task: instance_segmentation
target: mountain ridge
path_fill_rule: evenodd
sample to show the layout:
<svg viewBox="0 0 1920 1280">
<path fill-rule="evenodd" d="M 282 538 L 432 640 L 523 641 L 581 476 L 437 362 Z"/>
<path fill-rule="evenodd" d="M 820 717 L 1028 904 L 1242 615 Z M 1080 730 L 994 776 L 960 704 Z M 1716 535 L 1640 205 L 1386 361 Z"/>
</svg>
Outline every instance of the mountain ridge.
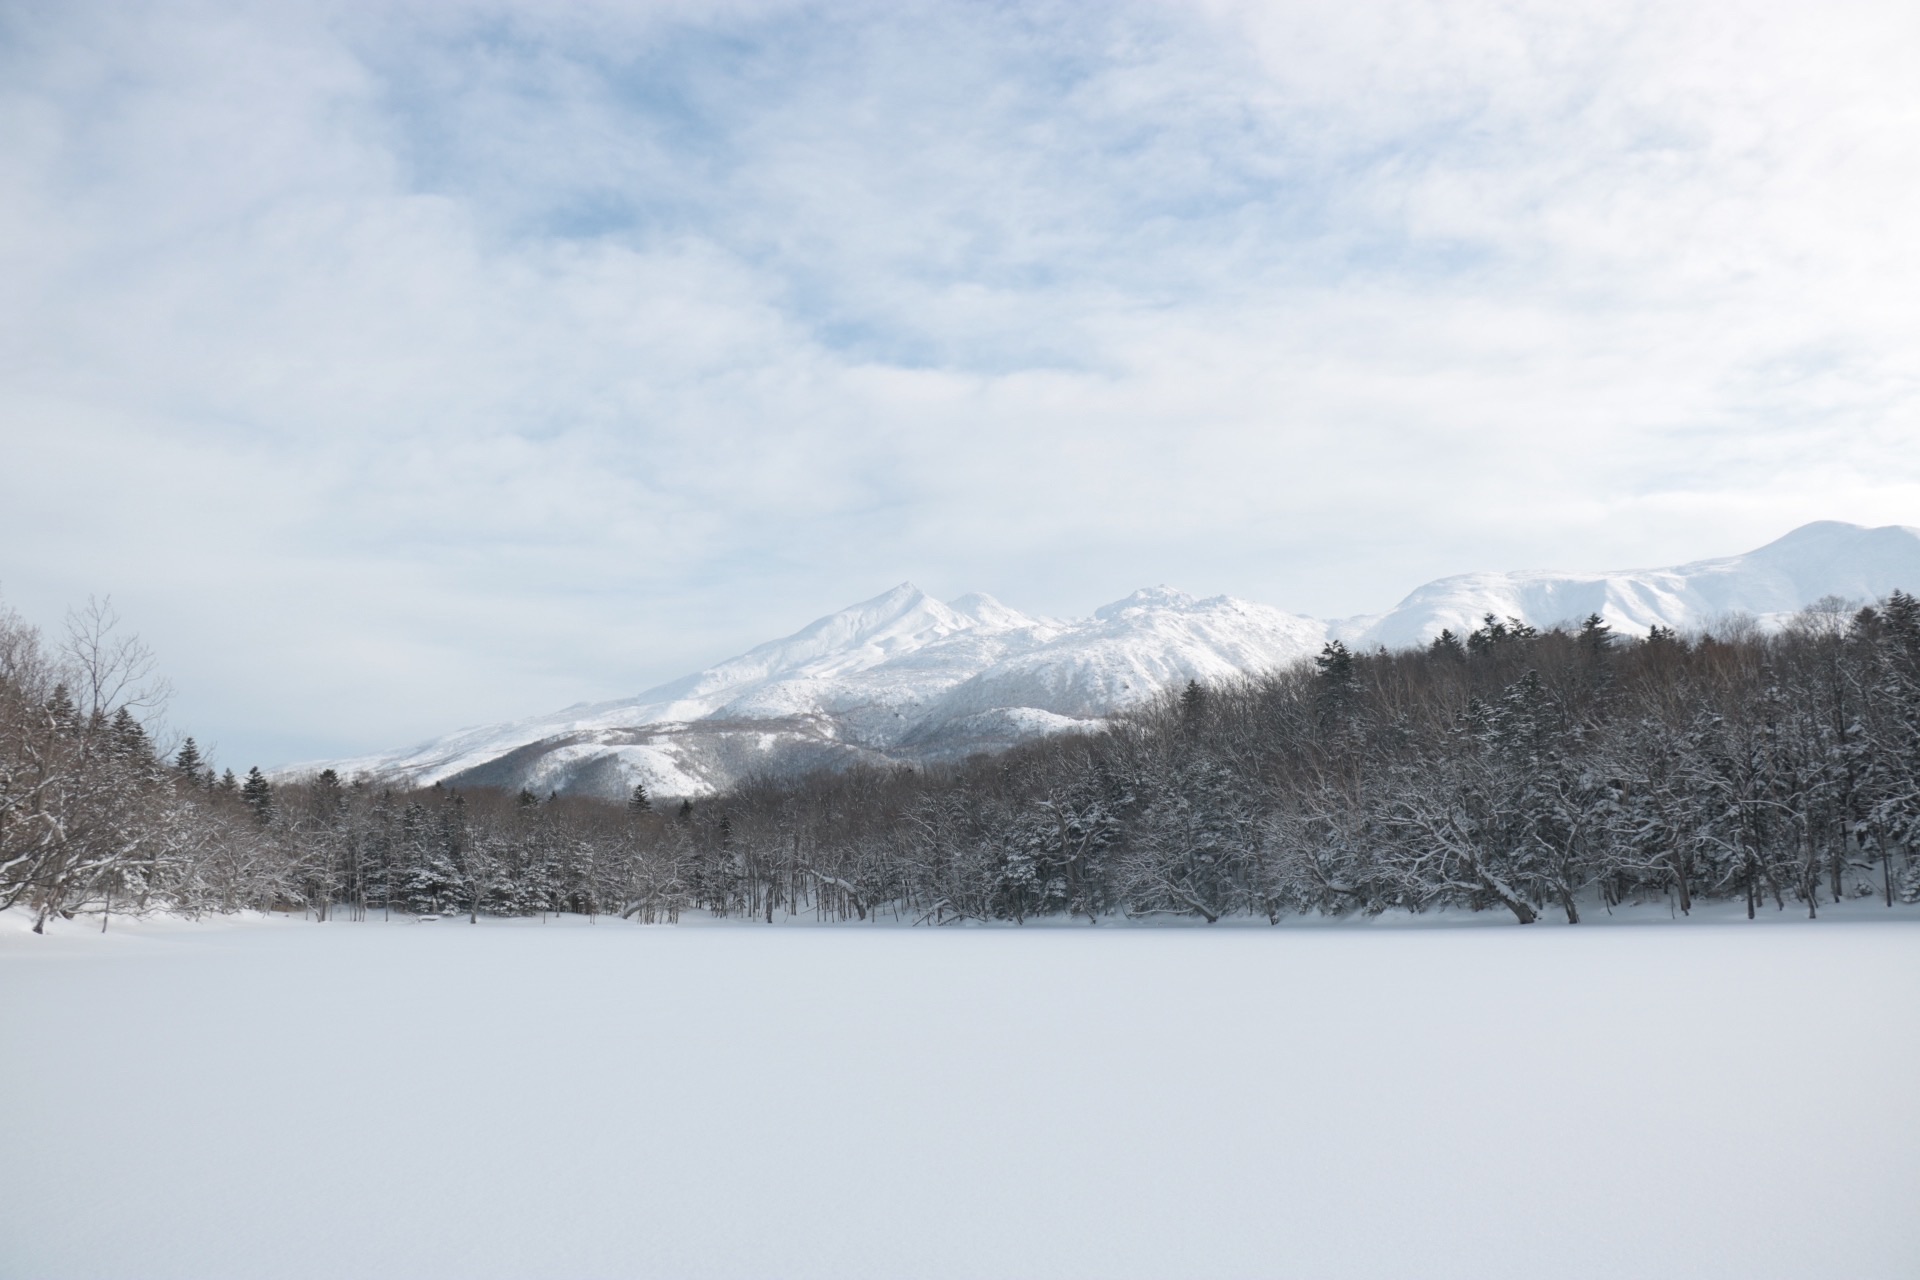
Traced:
<svg viewBox="0 0 1920 1280">
<path fill-rule="evenodd" d="M 908 581 L 724 661 L 622 700 L 573 705 L 556 713 L 461 730 L 399 751 L 282 769 L 284 777 L 328 768 L 406 783 L 503 786 L 625 797 L 637 782 L 661 798 L 709 794 L 751 775 L 870 763 L 920 762 L 1003 748 L 1040 734 L 1101 727 L 1105 718 L 1191 679 L 1207 681 L 1291 665 L 1336 639 L 1351 646 L 1396 648 L 1425 643 L 1446 627 L 1464 636 L 1489 613 L 1543 627 L 1599 613 L 1621 632 L 1644 634 L 1653 624 L 1694 631 L 1736 611 L 1770 626 L 1827 595 L 1866 600 L 1920 585 L 1920 529 L 1824 521 L 1802 526 L 1754 551 L 1662 568 L 1579 573 L 1532 570 L 1454 575 L 1421 585 L 1385 613 L 1324 621 L 1224 595 L 1200 599 L 1167 586 L 1146 587 L 1074 621 L 1030 616 L 980 592 L 942 603 Z"/>
</svg>

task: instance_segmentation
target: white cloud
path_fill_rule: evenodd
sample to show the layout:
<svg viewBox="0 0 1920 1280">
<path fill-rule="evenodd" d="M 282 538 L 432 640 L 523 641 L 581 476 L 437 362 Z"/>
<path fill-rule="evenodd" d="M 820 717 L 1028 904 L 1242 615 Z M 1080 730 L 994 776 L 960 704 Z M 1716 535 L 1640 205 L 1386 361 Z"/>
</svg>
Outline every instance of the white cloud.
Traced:
<svg viewBox="0 0 1920 1280">
<path fill-rule="evenodd" d="M 44 620 L 88 591 L 112 591 L 173 664 L 183 693 L 174 718 L 249 759 L 375 747 L 472 721 L 636 690 L 910 576 L 936 591 L 990 590 L 1033 610 L 1072 613 L 1156 579 L 1327 614 L 1382 607 L 1424 577 L 1476 567 L 1645 563 L 1744 549 L 1809 518 L 1918 522 L 1920 175 L 1906 159 L 1920 120 L 1920 17 L 1891 6 L 1400 4 L 1123 8 L 930 6 L 19 6 L 0 30 L 0 428 L 0 588 Z"/>
</svg>

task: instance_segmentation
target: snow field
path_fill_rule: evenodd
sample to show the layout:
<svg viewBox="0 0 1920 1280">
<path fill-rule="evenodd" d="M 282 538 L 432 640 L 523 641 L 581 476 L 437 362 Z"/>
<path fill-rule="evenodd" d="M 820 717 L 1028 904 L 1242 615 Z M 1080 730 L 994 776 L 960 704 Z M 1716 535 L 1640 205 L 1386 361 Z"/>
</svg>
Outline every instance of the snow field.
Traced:
<svg viewBox="0 0 1920 1280">
<path fill-rule="evenodd" d="M 1543 929 L 781 929 L 377 922 L 218 922 L 0 934 L 0 1275 L 25 1277 L 714 1276 L 1906 1277 L 1914 1275 L 1919 1192 L 1920 930 L 1911 921 Z"/>
</svg>

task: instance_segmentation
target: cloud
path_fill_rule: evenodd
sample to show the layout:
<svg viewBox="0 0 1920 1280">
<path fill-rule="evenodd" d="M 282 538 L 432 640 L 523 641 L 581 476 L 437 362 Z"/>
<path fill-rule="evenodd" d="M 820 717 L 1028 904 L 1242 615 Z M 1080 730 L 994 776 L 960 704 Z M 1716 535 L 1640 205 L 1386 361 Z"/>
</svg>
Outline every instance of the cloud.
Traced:
<svg viewBox="0 0 1920 1280">
<path fill-rule="evenodd" d="M 1813 517 L 1915 522 L 1920 177 L 1906 159 L 1920 116 L 1920 20 L 1894 6 L 1431 4 L 1017 5 L 30 5 L 0 21 L 0 433 L 0 587 L 37 617 L 91 591 L 111 591 L 172 663 L 182 691 L 174 719 L 248 761 L 380 747 L 463 723 L 635 691 L 909 577 L 940 593 L 986 588 L 1036 612 L 1076 613 L 1156 579 L 1330 615 L 1383 607 L 1421 579 L 1469 568 L 1662 562 L 1742 549 Z"/>
</svg>

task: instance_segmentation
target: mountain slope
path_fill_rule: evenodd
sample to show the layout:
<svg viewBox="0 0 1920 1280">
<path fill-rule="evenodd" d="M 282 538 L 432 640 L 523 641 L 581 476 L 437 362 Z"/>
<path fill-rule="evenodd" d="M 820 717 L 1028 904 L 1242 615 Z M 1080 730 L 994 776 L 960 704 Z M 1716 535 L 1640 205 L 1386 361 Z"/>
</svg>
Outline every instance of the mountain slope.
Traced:
<svg viewBox="0 0 1920 1280">
<path fill-rule="evenodd" d="M 1071 728 L 1097 728 L 1105 717 L 1193 679 L 1208 681 L 1285 666 L 1314 654 L 1331 637 L 1364 647 L 1421 645 L 1447 627 L 1464 636 L 1489 612 L 1543 627 L 1599 613 L 1621 631 L 1643 633 L 1654 624 L 1694 630 L 1735 612 L 1772 624 L 1829 594 L 1863 601 L 1920 585 L 1920 529 L 1823 522 L 1803 527 L 1755 551 L 1667 568 L 1582 574 L 1530 571 L 1458 575 L 1420 586 L 1388 613 L 1329 623 L 1228 597 L 1199 600 L 1165 587 L 1142 590 L 1075 622 L 1030 617 L 981 594 L 941 603 L 909 584 L 817 620 L 800 631 L 629 699 L 575 706 L 547 716 L 462 731 L 403 751 L 337 762 L 331 768 L 420 784 L 439 782 L 626 796 L 638 782 L 661 797 L 705 794 L 758 772 L 787 773 L 823 767 L 949 758 Z"/>
<path fill-rule="evenodd" d="M 1619 631 L 1644 634 L 1653 624 L 1686 630 L 1702 628 L 1724 614 L 1745 613 L 1764 623 L 1776 622 L 1830 594 L 1853 600 L 1874 600 L 1895 589 L 1920 587 L 1920 530 L 1901 526 L 1870 528 L 1839 522 L 1816 522 L 1751 552 L 1667 568 L 1576 574 L 1529 571 L 1467 574 L 1437 580 L 1416 589 L 1386 614 L 1333 623 L 1332 633 L 1350 644 L 1396 648 L 1426 642 L 1446 627 L 1463 636 L 1480 625 L 1484 615 L 1513 616 L 1542 627 L 1599 613 Z"/>
</svg>

